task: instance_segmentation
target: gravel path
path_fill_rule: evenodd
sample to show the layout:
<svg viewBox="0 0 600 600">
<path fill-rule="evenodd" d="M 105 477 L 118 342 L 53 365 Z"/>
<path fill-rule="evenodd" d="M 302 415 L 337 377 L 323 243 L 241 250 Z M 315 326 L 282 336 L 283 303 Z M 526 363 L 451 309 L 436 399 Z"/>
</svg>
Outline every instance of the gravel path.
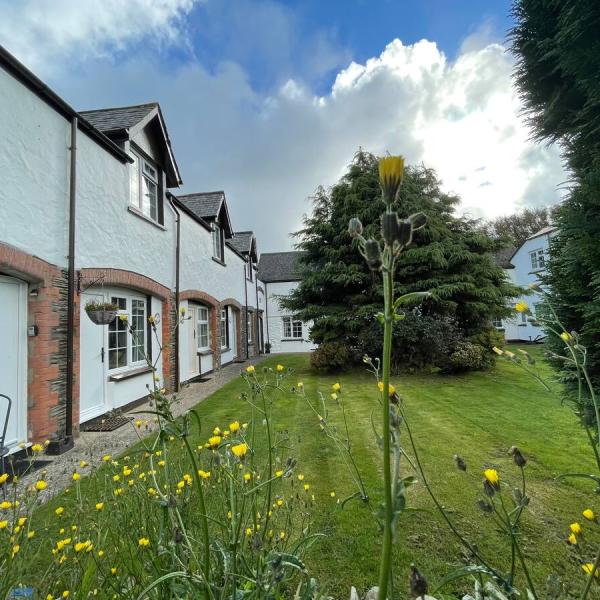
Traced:
<svg viewBox="0 0 600 600">
<path fill-rule="evenodd" d="M 45 502 L 73 483 L 72 474 L 76 469 L 84 476 L 90 467 L 80 469 L 80 461 L 84 460 L 91 465 L 97 466 L 102 456 L 108 454 L 114 457 L 124 452 L 127 447 L 138 441 L 139 437 L 138 433 L 144 437 L 158 429 L 150 416 L 133 414 L 137 411 L 148 409 L 148 402 L 137 406 L 125 415 L 149 421 L 147 428 L 145 426 L 138 432 L 133 425 L 125 425 L 111 432 L 82 432 L 76 440 L 73 449 L 59 456 L 45 456 L 41 458 L 49 464 L 42 470 L 37 470 L 20 479 L 22 485 L 32 484 L 42 476 L 49 483 L 40 500 Z M 177 395 L 179 400 L 173 407 L 174 414 L 178 416 L 205 399 L 230 381 L 238 377 L 243 369 L 250 364 L 255 364 L 265 357 L 258 357 L 242 363 L 231 364 L 208 376 L 209 380 L 184 386 Z"/>
</svg>

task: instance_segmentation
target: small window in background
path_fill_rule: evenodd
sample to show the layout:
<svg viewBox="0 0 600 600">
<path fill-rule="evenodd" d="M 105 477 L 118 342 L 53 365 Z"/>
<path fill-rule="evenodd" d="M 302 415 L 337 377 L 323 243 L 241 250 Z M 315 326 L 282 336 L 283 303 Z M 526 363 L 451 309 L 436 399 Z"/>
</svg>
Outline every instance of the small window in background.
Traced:
<svg viewBox="0 0 600 600">
<path fill-rule="evenodd" d="M 228 316 L 228 310 L 226 306 L 225 308 L 221 310 L 220 317 L 220 338 L 221 348 L 228 348 L 229 346 Z"/>
<path fill-rule="evenodd" d="M 198 350 L 205 351 L 210 348 L 210 339 L 209 316 L 209 310 L 205 307 L 199 307 L 197 311 L 197 336 Z"/>
<path fill-rule="evenodd" d="M 499 318 L 493 318 L 492 321 L 492 325 L 497 328 L 501 328 L 503 327 L 502 320 Z"/>
<path fill-rule="evenodd" d="M 531 266 L 533 270 L 537 270 L 545 268 L 545 254 L 543 249 L 537 249 L 537 250 L 530 252 Z"/>
<path fill-rule="evenodd" d="M 152 220 L 158 222 L 159 218 L 159 171 L 150 163 L 137 154 L 132 152 L 133 163 L 129 165 L 130 171 L 130 203 L 139 210 L 146 216 Z"/>
<path fill-rule="evenodd" d="M 303 335 L 303 330 L 302 321 L 295 319 L 291 317 L 283 317 L 283 337 L 289 339 L 302 339 Z"/>
<path fill-rule="evenodd" d="M 213 226 L 213 257 L 223 262 L 223 252 L 222 229 L 216 222 Z"/>
</svg>

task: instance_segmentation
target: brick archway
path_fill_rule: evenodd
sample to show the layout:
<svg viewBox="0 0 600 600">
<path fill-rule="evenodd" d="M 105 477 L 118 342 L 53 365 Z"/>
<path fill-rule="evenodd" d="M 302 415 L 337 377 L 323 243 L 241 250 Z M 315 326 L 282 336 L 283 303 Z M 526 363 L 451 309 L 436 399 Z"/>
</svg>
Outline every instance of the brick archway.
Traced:
<svg viewBox="0 0 600 600">
<path fill-rule="evenodd" d="M 189 289 L 180 292 L 179 296 L 180 300 L 184 300 L 202 303 L 207 304 L 213 308 L 218 308 L 220 303 L 215 297 L 207 293 L 200 290 L 193 289 Z"/>
</svg>

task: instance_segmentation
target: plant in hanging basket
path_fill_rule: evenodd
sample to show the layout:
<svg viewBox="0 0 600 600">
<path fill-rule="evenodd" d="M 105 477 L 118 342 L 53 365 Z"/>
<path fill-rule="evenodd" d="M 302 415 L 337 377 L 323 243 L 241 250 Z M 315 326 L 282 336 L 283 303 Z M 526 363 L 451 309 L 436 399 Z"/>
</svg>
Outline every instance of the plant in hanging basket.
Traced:
<svg viewBox="0 0 600 600">
<path fill-rule="evenodd" d="M 85 311 L 92 322 L 98 325 L 106 325 L 111 323 L 116 317 L 118 310 L 118 306 L 111 302 L 88 302 L 85 307 Z"/>
</svg>

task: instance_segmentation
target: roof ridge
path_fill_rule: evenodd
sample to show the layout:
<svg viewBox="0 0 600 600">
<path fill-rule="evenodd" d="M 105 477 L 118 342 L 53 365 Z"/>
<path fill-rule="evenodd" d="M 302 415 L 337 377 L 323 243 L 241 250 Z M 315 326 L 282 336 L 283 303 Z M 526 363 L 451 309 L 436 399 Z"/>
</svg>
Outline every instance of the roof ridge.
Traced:
<svg viewBox="0 0 600 600">
<path fill-rule="evenodd" d="M 137 108 L 148 107 L 156 107 L 160 104 L 156 101 L 149 102 L 140 104 L 119 106 L 105 108 L 101 108 L 82 110 L 77 111 L 81 114 L 84 114 L 94 112 L 98 112 L 102 111 L 104 112 L 118 110 Z"/>
<path fill-rule="evenodd" d="M 226 193 L 222 190 L 215 190 L 217 191 L 203 192 L 196 192 L 185 194 L 180 194 L 176 196 L 179 198 L 183 198 L 191 196 L 207 195 L 216 194 L 224 194 Z"/>
<path fill-rule="evenodd" d="M 246 230 L 244 231 L 238 231 L 232 232 L 235 234 L 233 235 L 244 234 L 253 234 L 253 231 L 251 230 Z"/>
</svg>

